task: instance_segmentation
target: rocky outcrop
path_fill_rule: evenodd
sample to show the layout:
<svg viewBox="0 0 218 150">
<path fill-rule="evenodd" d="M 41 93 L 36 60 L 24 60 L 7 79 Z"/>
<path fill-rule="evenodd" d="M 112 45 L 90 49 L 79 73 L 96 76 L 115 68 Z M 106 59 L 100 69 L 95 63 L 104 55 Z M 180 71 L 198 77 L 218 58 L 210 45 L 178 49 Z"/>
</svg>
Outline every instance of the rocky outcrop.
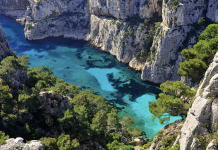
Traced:
<svg viewBox="0 0 218 150">
<path fill-rule="evenodd" d="M 144 21 L 137 17 L 130 19 L 129 17 L 129 21 L 121 20 L 117 20 L 116 15 L 111 16 L 110 12 L 107 12 L 100 8 L 101 4 L 95 6 L 96 2 L 89 2 L 85 0 L 81 1 L 73 1 L 67 2 L 58 0 L 54 1 L 45 0 L 38 3 L 34 1 L 30 3 L 30 7 L 27 8 L 26 17 L 25 35 L 28 40 L 32 40 L 41 39 L 48 37 L 55 37 L 62 36 L 77 39 L 81 39 L 89 41 L 95 46 L 101 48 L 101 50 L 109 52 L 117 57 L 118 60 L 124 63 L 128 63 L 134 59 L 135 53 L 144 49 L 148 42 L 145 39 L 146 35 L 150 29 L 149 27 L 142 27 L 144 22 Z M 132 67 L 141 70 L 144 64 L 133 62 Z M 104 16 L 97 16 L 92 14 L 96 14 L 100 15 L 104 14 Z M 158 7 L 156 2 L 154 8 Z M 101 13 L 95 9 L 102 10 Z M 132 7 L 128 9 L 132 11 L 133 8 Z M 125 10 L 118 10 L 123 12 Z M 134 14 L 129 15 L 132 17 Z M 91 6 L 87 5 L 91 3 Z M 114 7 L 111 4 L 110 7 Z"/>
<path fill-rule="evenodd" d="M 1 0 L 0 3 L 0 10 L 26 10 L 26 9 L 29 4 L 28 0 Z"/>
<path fill-rule="evenodd" d="M 218 141 L 217 137 L 218 129 L 218 75 L 218 52 L 217 52 L 212 62 L 207 70 L 203 79 L 200 85 L 192 105 L 188 112 L 187 117 L 184 123 L 181 122 L 166 126 L 162 130 L 158 132 L 153 140 L 149 150 L 157 150 L 161 149 L 163 145 L 162 142 L 165 141 L 165 144 L 172 146 L 177 145 L 177 148 L 180 144 L 180 150 L 214 150 L 218 148 Z M 168 139 L 165 138 L 168 136 Z"/>
<path fill-rule="evenodd" d="M 196 31 L 194 27 L 190 26 L 184 26 L 169 28 L 163 25 L 163 22 L 158 32 L 156 32 L 156 36 L 154 37 L 153 44 L 151 49 L 155 49 L 152 52 L 153 60 L 149 62 L 146 62 L 142 72 L 141 79 L 145 81 L 149 81 L 155 83 L 162 83 L 166 81 L 167 80 L 175 81 L 180 80 L 181 76 L 177 73 L 177 71 L 179 67 L 179 62 L 183 61 L 182 57 L 180 54 L 181 50 L 186 46 L 191 47 L 196 43 L 198 35 L 202 32 L 200 31 Z"/>
<path fill-rule="evenodd" d="M 25 11 L 27 7 L 28 5 L 29 7 L 29 1 L 27 0 L 1 0 L 0 3 L 0 13 L 4 14 L 8 16 L 10 16 L 17 19 L 17 18 L 20 19 L 24 17 L 25 15 Z"/>
<path fill-rule="evenodd" d="M 119 19 L 125 19 L 137 16 L 144 19 L 147 18 L 157 17 L 161 17 L 162 13 L 162 0 L 125 0 L 127 1 L 119 0 L 100 0 L 102 1 L 94 0 L 89 0 L 90 6 L 90 12 L 95 15 L 99 16 L 108 16 L 113 17 Z"/>
<path fill-rule="evenodd" d="M 148 32 L 149 28 L 147 27 L 143 27 L 142 24 L 135 22 L 134 23 L 117 20 L 112 19 L 103 17 L 98 17 L 94 15 L 91 15 L 91 31 L 89 35 L 87 36 L 87 40 L 91 42 L 94 46 L 101 48 L 101 50 L 109 52 L 113 55 L 115 55 L 117 59 L 121 62 L 125 63 L 129 63 L 134 57 L 136 52 L 141 50 L 144 49 L 148 42 L 145 37 L 147 36 L 145 36 Z"/>
<path fill-rule="evenodd" d="M 178 0 L 178 3 L 176 4 L 173 3 L 172 4 L 173 0 L 169 0 L 166 4 L 164 1 L 163 6 L 162 16 L 163 18 L 163 24 L 169 28 L 180 26 L 183 26 L 192 25 L 195 23 L 197 23 L 199 18 L 205 16 L 205 12 L 207 8 L 207 2 L 206 4 L 205 0 Z"/>
<path fill-rule="evenodd" d="M 26 11 L 26 17 L 25 36 L 28 40 L 32 40 L 41 39 L 48 37 L 58 37 L 60 36 L 73 38 L 78 39 L 85 39 L 90 30 L 90 16 L 88 6 L 88 1 L 86 0 L 64 1 L 56 0 L 42 0 L 38 2 L 36 1 L 31 1 L 29 6 Z"/>
<path fill-rule="evenodd" d="M 0 27 L 0 61 L 4 59 L 5 57 L 9 56 L 14 55 L 12 51 L 9 46 L 9 44 L 7 38 L 2 30 L 1 25 Z"/>
<path fill-rule="evenodd" d="M 167 141 L 167 139 L 174 145 L 171 146 L 176 145 L 179 143 L 180 134 L 179 136 L 180 130 L 180 129 L 183 125 L 183 122 L 180 120 L 179 120 L 174 123 L 168 125 L 160 130 L 156 135 L 153 140 L 153 142 L 150 147 L 149 150 L 159 150 L 166 147 L 162 145 L 165 145 L 162 143 L 163 139 L 166 139 L 165 141 Z"/>
<path fill-rule="evenodd" d="M 140 62 L 135 58 L 134 58 L 129 62 L 129 66 L 134 69 L 138 71 L 141 71 L 143 68 L 145 64 L 141 62 Z"/>
<path fill-rule="evenodd" d="M 218 20 L 218 1 L 216 0 L 209 0 L 208 5 L 208 7 L 206 17 L 210 19 L 212 22 L 216 22 L 217 24 Z"/>
<path fill-rule="evenodd" d="M 218 148 L 217 142 L 214 140 L 212 140 L 208 145 L 206 149 L 207 150 L 217 150 Z"/>
<path fill-rule="evenodd" d="M 34 140 L 33 140 L 29 143 L 24 143 L 23 141 L 24 139 L 20 137 L 15 138 L 17 139 L 11 138 L 7 140 L 6 139 L 6 144 L 5 144 L 1 146 L 0 147 L 1 150 L 43 150 L 43 146 L 40 141 Z"/>
<path fill-rule="evenodd" d="M 218 53 L 217 53 L 214 58 L 213 62 L 210 65 L 210 66 L 206 72 L 203 81 L 200 86 L 196 95 L 196 98 L 189 111 L 186 120 L 182 129 L 181 130 L 180 149 L 183 150 L 189 150 L 187 149 L 193 150 L 199 147 L 201 143 L 199 143 L 199 135 L 208 139 L 208 136 L 209 132 L 213 132 L 212 133 L 217 131 L 218 111 L 218 73 L 216 68 L 218 68 Z"/>
<path fill-rule="evenodd" d="M 68 109 L 72 109 L 72 107 L 70 103 L 71 98 L 68 96 L 63 96 L 60 94 L 54 93 L 56 94 L 52 94 L 52 91 L 48 91 L 48 92 L 43 91 L 39 93 L 39 97 L 40 101 L 41 109 L 45 110 L 45 113 L 48 113 L 54 116 L 60 117 L 63 113 L 64 110 Z"/>
<path fill-rule="evenodd" d="M 195 25 L 200 17 L 203 17 L 207 7 L 207 3 L 203 0 L 191 0 L 183 1 L 179 0 L 177 4 L 173 4 L 174 0 L 169 0 L 167 1 L 163 1 L 162 15 L 163 21 L 160 28 L 156 32 L 155 38 L 154 38 L 152 47 L 151 48 L 153 60 L 150 62 L 146 62 L 142 72 L 141 79 L 145 81 L 148 81 L 156 83 L 162 83 L 168 80 L 175 81 L 181 78 L 177 73 L 179 66 L 179 62 L 183 61 L 180 53 L 182 49 L 191 47 L 197 42 L 197 38 L 199 34 L 203 31 L 204 27 L 196 29 Z"/>
<path fill-rule="evenodd" d="M 12 81 L 14 86 L 13 87 L 11 90 L 11 93 L 16 94 L 18 89 L 20 89 L 25 82 L 28 78 L 27 74 L 24 68 L 22 69 L 18 69 L 16 73 L 14 74 L 10 74 L 9 79 L 10 80 Z M 7 38 L 2 30 L 1 25 L 0 28 L 0 63 L 1 61 L 2 60 L 8 56 L 15 56 L 15 55 L 11 49 L 10 50 L 9 44 Z"/>
<path fill-rule="evenodd" d="M 17 91 L 21 86 L 22 88 L 22 82 L 24 85 L 25 81 L 29 78 L 28 77 L 26 73 L 25 69 L 18 69 L 16 73 L 14 74 L 10 74 L 9 78 L 14 84 L 13 89 L 12 87 L 11 91 L 13 94 L 17 93 Z M 15 55 L 11 49 L 10 50 L 9 44 L 7 38 L 2 30 L 1 25 L 0 28 L 0 63 L 1 61 L 2 60 L 8 56 L 15 56 Z"/>
</svg>

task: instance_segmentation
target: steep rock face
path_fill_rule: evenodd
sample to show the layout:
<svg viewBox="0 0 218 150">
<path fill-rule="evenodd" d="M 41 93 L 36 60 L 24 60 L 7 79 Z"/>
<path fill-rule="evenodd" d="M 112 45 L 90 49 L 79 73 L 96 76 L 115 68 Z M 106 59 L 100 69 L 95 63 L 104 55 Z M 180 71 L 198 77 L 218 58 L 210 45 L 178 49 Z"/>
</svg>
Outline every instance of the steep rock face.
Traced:
<svg viewBox="0 0 218 150">
<path fill-rule="evenodd" d="M 70 103 L 71 98 L 67 96 L 63 96 L 60 94 L 54 94 L 53 96 L 52 91 L 44 92 L 43 91 L 39 93 L 40 104 L 41 104 L 43 110 L 44 108 L 45 112 L 58 117 L 62 115 L 63 111 L 67 109 L 72 109 L 72 107 Z"/>
<path fill-rule="evenodd" d="M 29 4 L 28 0 L 1 0 L 0 3 L 0 9 L 3 10 L 26 10 L 26 9 Z"/>
<path fill-rule="evenodd" d="M 2 30 L 1 25 L 0 28 L 0 61 L 6 57 L 12 55 L 13 55 L 13 53 L 10 48 L 9 45 L 7 38 Z"/>
<path fill-rule="evenodd" d="M 14 84 L 13 88 L 11 90 L 12 93 L 15 94 L 16 94 L 18 89 L 23 86 L 22 85 L 21 83 L 23 83 L 24 85 L 25 81 L 29 78 L 28 77 L 24 69 L 18 69 L 16 73 L 15 74 L 11 74 L 9 77 L 9 78 Z M 8 56 L 15 56 L 15 55 L 10 48 L 9 45 L 7 38 L 2 30 L 1 25 L 0 28 L 0 63 L 1 61 L 2 60 Z"/>
<path fill-rule="evenodd" d="M 207 2 L 206 4 L 205 0 L 181 0 L 177 1 L 180 3 L 176 4 L 174 4 L 173 5 L 172 0 L 169 0 L 166 4 L 164 1 L 163 8 L 163 12 L 162 10 L 163 16 L 162 14 L 163 20 L 163 24 L 168 27 L 170 28 L 180 26 L 192 25 L 192 24 L 197 22 L 199 18 L 199 17 L 203 17 L 207 7 Z"/>
<path fill-rule="evenodd" d="M 217 67 L 218 69 L 218 53 L 217 53 L 214 58 L 213 62 L 210 65 L 210 66 L 206 72 L 203 81 L 200 86 L 196 95 L 197 98 L 195 100 L 191 108 L 188 113 L 186 120 L 182 129 L 181 130 L 180 149 L 183 150 L 188 150 L 188 149 L 192 150 L 197 149 L 199 145 L 198 141 L 199 141 L 198 137 L 194 136 L 195 134 L 199 134 L 205 137 L 209 131 L 213 132 L 217 130 L 218 111 L 218 107 L 217 103 L 218 97 L 217 92 L 218 94 L 218 73 L 216 69 Z"/>
<path fill-rule="evenodd" d="M 29 143 L 24 143 L 23 141 L 24 139 L 20 137 L 15 138 L 17 139 L 11 138 L 5 141 L 7 142 L 7 143 L 1 146 L 0 145 L 0 149 L 5 150 L 16 150 L 14 149 L 19 150 L 43 150 L 43 146 L 40 141 L 34 140 L 33 140 Z"/>
<path fill-rule="evenodd" d="M 209 0 L 207 12 L 206 17 L 208 18 L 213 22 L 218 22 L 218 1 L 216 0 Z"/>
<path fill-rule="evenodd" d="M 25 11 L 28 5 L 29 5 L 29 1 L 27 0 L 1 0 L 0 3 L 0 13 L 16 18 L 23 18 L 25 14 Z"/>
<path fill-rule="evenodd" d="M 79 39 L 85 39 L 87 34 L 89 33 L 90 16 L 88 6 L 88 1 L 86 0 L 65 1 L 55 0 L 41 0 L 40 2 L 30 1 L 30 7 L 27 8 L 26 15 L 26 20 L 27 20 L 25 28 L 25 36 L 28 40 L 32 40 L 41 39 L 48 37 L 56 37 L 61 36 Z"/>
<path fill-rule="evenodd" d="M 161 0 L 128 0 L 124 1 L 120 0 L 80 0 L 73 1 L 53 0 L 41 0 L 40 2 L 34 1 L 30 1 L 30 7 L 27 8 L 26 16 L 25 37 L 30 40 L 42 39 L 48 37 L 56 37 L 60 36 L 89 41 L 95 46 L 116 56 L 118 60 L 124 63 L 129 63 L 129 66 L 137 70 L 142 70 L 141 80 L 157 83 L 162 83 L 168 80 L 180 80 L 180 75 L 176 74 L 179 67 L 179 62 L 183 61 L 180 53 L 182 49 L 192 47 L 197 41 L 198 35 L 203 31 L 205 27 L 199 27 L 198 23 L 199 19 L 206 16 L 215 22 L 218 15 L 211 13 L 216 10 L 217 2 L 213 0 L 206 1 L 204 0 L 180 0 L 176 1 L 172 0 L 165 1 Z M 160 28 L 156 33 L 151 50 L 151 61 L 149 60 L 145 63 L 138 62 L 135 58 L 137 52 L 146 49 L 149 51 L 151 44 L 148 44 L 148 39 L 146 39 L 149 30 L 155 30 L 147 28 L 146 20 L 153 20 L 152 23 L 157 22 L 159 17 L 162 17 L 163 21 Z M 142 25 L 146 27 L 139 30 Z M 152 39 L 154 37 L 148 37 Z"/>
<path fill-rule="evenodd" d="M 109 52 L 117 57 L 118 60 L 124 63 L 129 63 L 134 57 L 136 52 L 140 51 L 145 48 L 148 42 L 149 41 L 145 39 L 146 35 L 150 29 L 149 27 L 141 27 L 140 22 L 144 22 L 142 20 L 135 18 L 128 21 L 124 21 L 118 20 L 105 14 L 108 17 L 102 16 L 91 15 L 89 12 L 88 1 L 84 0 L 80 1 L 63 1 L 57 0 L 53 1 L 45 0 L 38 3 L 33 1 L 30 3 L 30 7 L 27 8 L 26 17 L 25 35 L 28 40 L 32 40 L 41 39 L 48 37 L 56 37 L 61 36 L 78 39 L 81 39 L 89 41 L 95 46 L 101 48 L 101 50 Z M 139 70 L 143 69 L 143 64 L 132 60 L 131 66 Z"/>
<path fill-rule="evenodd" d="M 129 24 L 132 22 L 125 22 L 108 18 L 102 17 L 98 17 L 94 15 L 91 15 L 91 31 L 89 35 L 87 36 L 87 40 L 91 41 L 91 43 L 97 47 L 101 48 L 101 50 L 109 52 L 117 57 L 118 60 L 124 63 L 128 63 L 132 60 L 135 55 L 136 52 L 141 50 L 142 49 L 147 45 L 147 41 L 145 37 L 146 33 L 148 33 L 148 28 L 140 27 L 140 24 L 135 22 L 135 24 Z"/>
<path fill-rule="evenodd" d="M 189 47 L 193 46 L 196 42 L 199 32 L 196 32 L 195 28 L 191 26 L 182 26 L 178 27 L 168 28 L 162 24 L 158 32 L 157 32 L 153 42 L 152 49 L 154 49 L 154 51 L 152 51 L 152 55 L 154 55 L 154 59 L 150 62 L 146 62 L 142 72 L 141 79 L 145 81 L 148 81 L 156 83 L 162 83 L 166 81 L 167 80 L 171 80 L 173 81 L 180 80 L 181 76 L 177 74 L 178 67 L 179 69 L 179 64 L 182 60 L 182 56 L 180 54 L 181 50 L 187 45 Z"/>
<path fill-rule="evenodd" d="M 150 62 L 146 62 L 142 72 L 141 79 L 145 81 L 150 81 L 156 83 L 162 83 L 168 80 L 174 81 L 176 80 L 180 80 L 181 76 L 176 73 L 179 67 L 179 62 L 183 61 L 180 53 L 182 49 L 192 47 L 197 41 L 198 35 L 202 32 L 204 28 L 200 28 L 196 29 L 193 25 L 198 21 L 199 17 L 203 17 L 203 12 L 207 9 L 207 4 L 202 0 L 197 0 L 178 1 L 179 3 L 175 7 L 172 3 L 172 0 L 167 1 L 163 1 L 163 5 L 162 12 L 163 21 L 159 29 L 156 33 L 151 50 L 152 50 L 153 60 Z"/>
<path fill-rule="evenodd" d="M 125 0 L 127 1 L 119 0 L 100 0 L 102 1 L 94 0 L 89 0 L 90 5 L 90 9 L 91 13 L 95 15 L 108 16 L 114 17 L 118 19 L 125 19 L 133 17 L 138 16 L 141 18 L 151 18 L 155 16 L 156 17 L 161 17 L 162 13 L 162 0 Z"/>
</svg>

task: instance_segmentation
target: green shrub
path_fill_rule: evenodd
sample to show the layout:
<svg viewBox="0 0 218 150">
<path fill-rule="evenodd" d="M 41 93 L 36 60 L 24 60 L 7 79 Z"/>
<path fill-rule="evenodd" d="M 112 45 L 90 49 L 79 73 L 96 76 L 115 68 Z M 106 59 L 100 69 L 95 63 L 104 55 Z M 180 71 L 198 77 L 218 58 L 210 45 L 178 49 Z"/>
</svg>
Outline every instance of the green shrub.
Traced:
<svg viewBox="0 0 218 150">
<path fill-rule="evenodd" d="M 5 135 L 5 132 L 4 134 L 1 130 L 0 133 L 0 145 L 6 144 L 6 140 L 10 138 L 9 137 L 8 135 Z"/>
<path fill-rule="evenodd" d="M 156 30 L 160 27 L 161 23 L 162 22 L 155 22 L 155 30 Z"/>
<path fill-rule="evenodd" d="M 58 150 L 57 139 L 48 137 L 42 137 L 44 138 L 40 138 L 39 141 L 41 141 L 42 144 L 44 149 L 47 150 Z"/>
<path fill-rule="evenodd" d="M 148 55 L 148 50 L 146 49 L 142 50 L 141 51 L 136 53 L 136 57 L 137 61 L 144 62 L 146 61 L 149 56 Z"/>
<path fill-rule="evenodd" d="M 216 132 L 214 133 L 213 133 L 212 137 L 213 139 L 217 139 L 218 136 Z"/>
<path fill-rule="evenodd" d="M 163 67 L 159 67 L 160 70 L 164 71 L 164 68 Z"/>
<path fill-rule="evenodd" d="M 179 2 L 178 0 L 174 0 L 172 3 L 172 6 L 176 6 L 180 3 Z"/>
<path fill-rule="evenodd" d="M 120 47 L 126 46 L 125 45 L 125 41 L 122 41 L 120 45 Z"/>
<path fill-rule="evenodd" d="M 168 136 L 161 139 L 161 143 L 164 149 L 162 150 L 165 150 L 166 147 L 166 150 L 168 150 L 173 144 L 176 138 L 176 135 L 172 135 L 174 136 Z"/>
<path fill-rule="evenodd" d="M 172 147 L 168 149 L 170 150 L 180 150 L 180 144 L 177 144 Z"/>
<path fill-rule="evenodd" d="M 26 24 L 27 29 L 30 29 L 32 26 L 32 24 Z"/>
<path fill-rule="evenodd" d="M 195 44 L 193 48 L 188 49 L 184 49 L 181 53 L 182 57 L 186 60 L 183 62 L 179 63 L 180 67 L 178 70 L 178 73 L 183 76 L 190 78 L 192 78 L 197 82 L 198 82 L 202 79 L 205 72 L 211 62 L 211 61 L 218 50 L 218 37 L 217 39 L 218 33 L 218 25 L 216 24 L 212 24 L 208 26 L 207 27 L 204 31 L 199 37 L 199 41 Z"/>
<path fill-rule="evenodd" d="M 198 22 L 197 21 L 198 25 L 203 26 L 207 25 L 206 24 L 206 21 L 205 17 L 199 17 Z"/>
<path fill-rule="evenodd" d="M 148 149 L 152 144 L 152 142 L 148 142 L 148 143 L 143 145 L 144 150 L 145 149 Z"/>
</svg>

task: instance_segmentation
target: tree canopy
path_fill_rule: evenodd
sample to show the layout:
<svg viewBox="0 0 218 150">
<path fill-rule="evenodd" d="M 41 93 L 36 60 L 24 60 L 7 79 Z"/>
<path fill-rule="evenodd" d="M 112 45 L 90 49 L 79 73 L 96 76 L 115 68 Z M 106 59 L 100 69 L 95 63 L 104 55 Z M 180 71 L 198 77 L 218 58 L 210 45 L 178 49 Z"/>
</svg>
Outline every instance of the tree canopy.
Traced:
<svg viewBox="0 0 218 150">
<path fill-rule="evenodd" d="M 149 105 L 149 111 L 153 114 L 152 119 L 158 118 L 161 124 L 170 119 L 170 116 L 176 116 L 182 114 L 183 114 L 183 107 L 184 103 L 183 101 L 188 98 L 190 98 L 194 96 L 196 92 L 192 90 L 191 89 L 189 86 L 185 86 L 183 82 L 179 81 L 173 81 L 175 82 L 170 81 L 166 81 L 166 82 L 160 85 L 160 89 L 164 92 L 162 93 L 160 93 L 157 99 L 157 102 L 151 102 Z"/>
<path fill-rule="evenodd" d="M 193 48 L 188 49 L 184 49 L 181 53 L 182 57 L 186 60 L 185 61 L 180 63 L 180 68 L 178 69 L 178 73 L 183 76 L 190 78 L 192 78 L 196 81 L 199 82 L 203 77 L 206 70 L 214 57 L 214 56 L 218 50 L 218 24 L 212 24 L 208 26 L 207 27 L 204 31 L 199 37 L 199 41 L 195 44 Z"/>
<path fill-rule="evenodd" d="M 121 142 L 123 137 L 129 140 L 142 134 L 141 130 L 137 128 L 134 128 L 134 121 L 129 117 L 124 117 L 120 123 L 120 118 L 118 117 L 117 110 L 107 103 L 106 99 L 98 95 L 96 95 L 94 91 L 90 89 L 85 91 L 79 86 L 74 85 L 56 77 L 50 68 L 43 66 L 40 68 L 37 67 L 33 68 L 28 67 L 29 63 L 28 56 L 17 57 L 15 56 L 8 56 L 0 62 L 0 108 L 1 112 L 0 119 L 7 123 L 7 127 L 1 128 L 12 137 L 20 136 L 27 139 L 25 140 L 35 139 L 39 139 L 46 149 L 55 149 L 66 150 L 77 149 L 80 147 L 80 143 L 91 142 L 97 142 L 106 149 L 115 149 L 119 148 L 132 149 L 132 146 L 128 146 Z M 67 96 L 69 97 L 72 108 L 65 110 L 60 117 L 47 113 L 40 104 L 39 93 L 43 91 L 44 92 L 52 91 L 52 96 Z M 22 86 L 13 93 L 10 91 L 15 87 L 11 79 L 16 77 L 15 75 L 19 69 L 27 72 L 28 78 L 25 83 L 18 83 Z M 45 137 L 45 132 L 49 132 L 50 137 Z M 50 100 L 56 102 L 58 106 L 56 107 L 60 107 L 57 101 L 51 98 Z M 5 138 L 2 133 L 3 139 L 8 138 L 7 135 Z M 44 132 L 35 129 L 40 128 Z"/>
</svg>

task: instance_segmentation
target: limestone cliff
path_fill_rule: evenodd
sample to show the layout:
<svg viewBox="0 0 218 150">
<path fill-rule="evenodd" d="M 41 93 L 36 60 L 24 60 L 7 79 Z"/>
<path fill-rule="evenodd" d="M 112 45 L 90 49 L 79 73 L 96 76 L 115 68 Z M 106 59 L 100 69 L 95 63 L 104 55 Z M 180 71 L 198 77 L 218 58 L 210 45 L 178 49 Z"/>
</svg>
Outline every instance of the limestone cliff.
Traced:
<svg viewBox="0 0 218 150">
<path fill-rule="evenodd" d="M 0 28 L 0 61 L 6 57 L 12 55 L 13 55 L 13 53 L 9 46 L 9 44 L 7 38 L 2 30 L 1 25 Z"/>
<path fill-rule="evenodd" d="M 15 95 L 17 94 L 17 90 L 20 89 L 25 82 L 28 78 L 27 74 L 24 68 L 20 68 L 22 69 L 17 69 L 16 73 L 8 75 L 10 76 L 7 78 L 13 82 L 13 88 L 11 88 L 11 93 Z M 16 57 L 12 50 L 10 49 L 9 44 L 7 38 L 2 30 L 1 25 L 0 27 L 0 62 L 5 58 L 8 56 L 14 56 Z M 2 79 L 0 77 L 0 83 Z"/>
<path fill-rule="evenodd" d="M 185 44 L 191 46 L 193 46 L 195 43 L 200 32 L 196 32 L 195 28 L 191 26 L 183 26 L 171 28 L 168 28 L 162 24 L 161 27 L 160 26 L 159 31 L 154 38 L 152 49 L 153 60 L 149 62 L 146 62 L 141 75 L 142 80 L 146 81 L 150 81 L 154 83 L 162 83 L 166 81 L 166 80 L 177 81 L 175 80 L 180 80 L 180 75 L 176 73 L 179 67 L 179 62 L 183 61 L 181 56 L 180 53 L 183 48 L 185 48 Z"/>
<path fill-rule="evenodd" d="M 109 52 L 117 57 L 118 60 L 124 63 L 129 63 L 131 60 L 131 66 L 137 70 L 141 70 L 143 68 L 143 64 L 135 61 L 134 59 L 136 52 L 140 51 L 148 45 L 148 40 L 145 39 L 151 27 L 149 26 L 144 26 L 144 19 L 142 18 L 157 16 L 161 16 L 161 8 L 162 2 L 150 1 L 115 1 L 107 1 L 107 3 L 102 1 L 86 1 L 88 0 L 65 2 L 58 0 L 53 1 L 43 0 L 38 3 L 33 1 L 30 3 L 30 7 L 27 8 L 26 17 L 27 23 L 26 21 L 25 34 L 26 38 L 30 40 L 42 39 L 50 36 L 55 37 L 62 36 L 77 39 L 81 39 L 89 41 L 95 46 L 101 48 L 101 50 Z M 147 9 L 146 16 L 144 13 Z M 119 20 L 124 19 L 126 20 Z"/>
<path fill-rule="evenodd" d="M 91 31 L 89 35 L 87 36 L 87 40 L 97 47 L 101 48 L 101 50 L 109 52 L 117 57 L 118 60 L 124 63 L 129 63 L 133 58 L 136 52 L 141 50 L 145 48 L 148 43 L 145 36 L 148 32 L 149 31 L 149 27 L 139 26 L 143 24 L 141 24 L 135 20 L 135 22 L 134 23 L 117 20 L 91 15 Z"/>
<path fill-rule="evenodd" d="M 20 19 L 24 17 L 25 13 L 25 11 L 27 7 L 29 4 L 28 0 L 1 0 L 0 3 L 0 13 L 3 14 L 10 16 L 17 19 L 17 18 Z"/>
<path fill-rule="evenodd" d="M 196 95 L 196 98 L 189 111 L 186 120 L 182 129 L 181 130 L 180 148 L 181 150 L 185 150 L 190 149 L 190 150 L 199 149 L 199 148 L 204 146 L 202 142 L 203 139 L 207 142 L 211 142 L 207 140 L 211 139 L 212 141 L 212 138 L 210 138 L 210 133 L 214 134 L 215 132 L 215 135 L 217 131 L 218 115 L 218 102 L 217 104 L 218 96 L 218 53 L 216 53 L 216 54 L 213 61 L 210 65 L 205 74 L 205 76 L 200 86 Z M 216 150 L 218 145 L 214 140 L 213 144 L 209 144 L 208 148 L 209 150 L 209 146 L 213 145 Z"/>
<path fill-rule="evenodd" d="M 78 39 L 85 39 L 90 30 L 90 16 L 88 6 L 88 1 L 86 0 L 67 1 L 53 0 L 42 0 L 40 1 L 30 1 L 30 5 L 27 9 L 26 14 L 26 20 L 25 35 L 27 39 L 31 40 L 42 39 L 48 37 L 56 37 L 61 36 L 73 38 Z"/>
<path fill-rule="evenodd" d="M 150 81 L 156 83 L 162 83 L 168 80 L 177 81 L 175 80 L 180 80 L 181 76 L 176 73 L 179 67 L 179 62 L 183 61 L 180 53 L 183 48 L 191 47 L 196 43 L 198 35 L 199 35 L 205 27 L 199 27 L 199 25 L 196 25 L 200 17 L 204 17 L 206 12 L 207 4 L 204 0 L 192 0 L 182 1 L 180 0 L 175 4 L 173 0 L 163 1 L 162 15 L 163 21 L 154 39 L 152 47 L 153 51 L 152 52 L 154 57 L 152 61 L 146 63 L 142 72 L 142 77 L 141 75 L 142 80 L 146 81 Z"/>
<path fill-rule="evenodd" d="M 33 40 L 42 39 L 48 37 L 57 37 L 61 36 L 69 38 L 84 40 L 91 42 L 95 46 L 116 56 L 118 60 L 129 65 L 137 70 L 142 70 L 142 80 L 157 83 L 162 83 L 168 80 L 180 80 L 180 76 L 176 73 L 179 66 L 179 62 L 183 61 L 180 53 L 182 49 L 191 47 L 196 43 L 198 35 L 205 29 L 204 25 L 204 21 L 217 22 L 217 1 L 213 0 L 132 0 L 103 0 L 99 1 L 95 0 L 77 0 L 73 1 L 53 0 L 30 0 L 25 16 L 26 21 L 25 30 L 25 35 L 28 40 Z M 141 62 L 136 59 L 136 54 L 144 49 L 148 50 L 146 58 Z M 159 22 L 163 21 L 158 29 L 154 29 L 155 22 Z M 152 31 L 155 35 L 153 34 L 149 36 Z"/>
<path fill-rule="evenodd" d="M 157 17 L 157 16 L 161 17 L 162 13 L 162 0 L 125 0 L 127 1 L 119 0 L 103 0 L 99 1 L 95 0 L 89 0 L 90 6 L 90 10 L 92 14 L 99 16 L 108 16 L 113 17 L 119 19 L 124 19 L 133 17 L 138 16 L 141 18 L 148 18 Z"/>
<path fill-rule="evenodd" d="M 61 36 L 89 41 L 95 46 L 116 56 L 118 60 L 124 63 L 129 63 L 129 66 L 142 71 L 142 80 L 157 83 L 162 83 L 168 80 L 180 80 L 180 76 L 176 73 L 179 66 L 179 62 L 183 61 L 180 55 L 181 50 L 188 47 L 192 47 L 196 43 L 198 35 L 205 29 L 204 25 L 198 20 L 204 20 L 207 16 L 212 22 L 216 22 L 216 15 L 212 13 L 216 10 L 216 2 L 212 0 L 207 1 L 203 0 L 164 0 L 131 0 L 124 1 L 118 0 L 103 0 L 99 1 L 93 0 L 86 0 L 69 2 L 58 0 L 53 1 L 47 0 L 38 1 L 31 1 L 26 13 L 26 20 L 25 35 L 27 39 L 32 40 L 41 39 L 52 36 L 54 37 Z M 136 54 L 145 49 L 147 49 L 149 58 L 146 63 L 135 60 Z M 163 20 L 159 28 L 155 30 L 154 26 L 155 22 Z M 156 35 L 148 36 L 151 31 Z M 153 39 L 153 42 L 148 41 Z"/>
<path fill-rule="evenodd" d="M 184 123 L 180 121 L 176 121 L 176 122 L 165 127 L 160 131 L 156 135 L 153 140 L 151 146 L 148 145 L 142 146 L 151 150 L 158 150 L 162 148 L 165 148 L 169 146 L 177 146 L 177 150 L 180 145 L 180 150 L 217 150 L 218 148 L 218 107 L 218 52 L 217 52 L 212 62 L 207 70 L 203 79 L 199 86 L 197 93 L 193 100 L 194 100 L 188 112 L 187 117 Z"/>
<path fill-rule="evenodd" d="M 217 24 L 218 20 L 218 1 L 216 0 L 209 0 L 207 12 L 206 17 L 210 19 L 212 22 L 216 22 Z"/>
</svg>

